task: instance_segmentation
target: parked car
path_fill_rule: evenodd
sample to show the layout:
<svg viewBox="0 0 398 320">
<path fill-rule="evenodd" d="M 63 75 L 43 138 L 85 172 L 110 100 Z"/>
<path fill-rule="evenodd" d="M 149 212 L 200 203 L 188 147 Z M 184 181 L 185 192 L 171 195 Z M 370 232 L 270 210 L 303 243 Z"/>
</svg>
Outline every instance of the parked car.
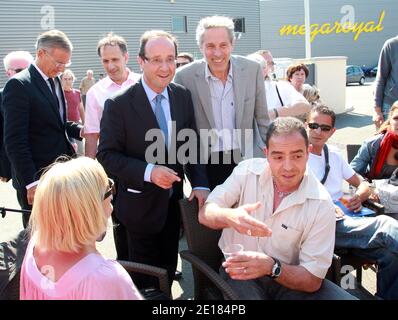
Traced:
<svg viewBox="0 0 398 320">
<path fill-rule="evenodd" d="M 371 67 L 365 66 L 367 65 L 362 65 L 361 68 L 364 73 L 365 77 L 367 76 L 371 76 L 370 74 L 372 69 L 373 69 L 372 65 Z"/>
<path fill-rule="evenodd" d="M 353 83 L 359 83 L 359 85 L 363 85 L 365 82 L 365 75 L 363 71 L 360 66 L 354 65 L 350 65 L 346 66 L 346 84 Z"/>
<path fill-rule="evenodd" d="M 374 67 L 370 72 L 370 76 L 375 77 L 377 74 L 378 66 Z"/>
</svg>

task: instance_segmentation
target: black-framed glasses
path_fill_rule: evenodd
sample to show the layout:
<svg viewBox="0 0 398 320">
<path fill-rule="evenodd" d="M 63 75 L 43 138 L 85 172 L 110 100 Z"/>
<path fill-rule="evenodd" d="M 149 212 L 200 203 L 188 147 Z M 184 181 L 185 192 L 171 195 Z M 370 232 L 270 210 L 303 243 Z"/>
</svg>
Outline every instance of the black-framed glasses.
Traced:
<svg viewBox="0 0 398 320">
<path fill-rule="evenodd" d="M 331 130 L 332 128 L 332 126 L 327 125 L 323 124 L 313 123 L 308 123 L 308 127 L 311 129 L 315 130 L 319 128 L 321 128 L 321 131 L 327 132 Z"/>
<path fill-rule="evenodd" d="M 108 178 L 108 187 L 109 189 L 105 192 L 104 197 L 103 199 L 105 200 L 112 195 L 115 195 L 116 193 L 116 187 L 114 181 L 112 179 Z"/>
<path fill-rule="evenodd" d="M 24 68 L 14 68 L 16 69 L 11 69 L 16 73 L 18 73 L 24 70 Z"/>
</svg>

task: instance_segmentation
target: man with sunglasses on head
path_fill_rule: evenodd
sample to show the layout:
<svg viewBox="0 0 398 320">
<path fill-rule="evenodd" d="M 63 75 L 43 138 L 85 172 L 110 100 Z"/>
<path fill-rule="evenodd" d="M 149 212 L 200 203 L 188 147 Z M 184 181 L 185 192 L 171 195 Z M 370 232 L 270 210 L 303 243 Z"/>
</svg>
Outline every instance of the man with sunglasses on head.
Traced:
<svg viewBox="0 0 398 320">
<path fill-rule="evenodd" d="M 8 78 L 12 77 L 23 70 L 28 67 L 30 63 L 34 60 L 33 56 L 27 51 L 12 51 L 5 56 L 3 60 L 5 70 Z M 2 105 L 1 103 L 2 99 L 2 95 L 3 89 L 0 89 L 0 181 L 6 182 L 11 179 L 11 168 L 10 163 L 6 154 L 5 149 L 3 143 L 3 126 L 4 126 Z"/>
<path fill-rule="evenodd" d="M 73 48 L 69 38 L 60 30 L 50 30 L 39 35 L 36 42 L 36 59 L 28 68 L 15 75 L 7 82 L 3 92 L 4 130 L 4 145 L 13 170 L 12 175 L 13 185 L 17 191 L 17 197 L 22 209 L 30 210 L 32 205 L 37 183 L 44 169 L 61 155 L 74 156 L 75 152 L 69 138 L 81 139 L 81 125 L 66 120 L 66 104 L 63 91 L 58 76 L 69 66 Z M 29 219 L 29 215 L 23 214 L 23 224 L 26 228 Z"/>
<path fill-rule="evenodd" d="M 392 218 L 384 215 L 373 217 L 350 216 L 346 215 L 336 205 L 336 239 L 335 246 L 339 248 L 351 248 L 353 253 L 361 257 L 376 261 L 378 266 L 377 279 L 377 290 L 376 295 L 384 299 L 398 299 L 398 222 Z M 312 108 L 307 120 L 307 127 L 310 145 L 311 145 L 308 165 L 330 194 L 333 201 L 337 201 L 343 196 L 342 187 L 343 179 L 358 189 L 347 202 L 348 209 L 355 212 L 361 210 L 361 203 L 368 199 L 370 192 L 367 182 L 351 168 L 347 161 L 343 158 L 337 148 L 325 144 L 336 130 L 335 125 L 336 117 L 334 111 L 323 105 Z"/>
</svg>

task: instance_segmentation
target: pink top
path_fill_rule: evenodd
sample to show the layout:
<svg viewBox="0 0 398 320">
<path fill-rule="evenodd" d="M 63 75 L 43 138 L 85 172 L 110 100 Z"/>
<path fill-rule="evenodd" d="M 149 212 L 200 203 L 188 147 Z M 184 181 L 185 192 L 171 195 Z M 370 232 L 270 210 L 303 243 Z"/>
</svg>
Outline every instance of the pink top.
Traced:
<svg viewBox="0 0 398 320">
<path fill-rule="evenodd" d="M 62 276 L 57 282 L 53 282 L 39 271 L 33 255 L 34 241 L 33 237 L 28 246 L 25 256 L 21 271 L 20 288 L 20 299 L 23 300 L 125 300 L 142 300 L 141 295 L 133 283 L 128 273 L 117 261 L 107 260 L 99 254 L 95 253 L 89 254 L 78 262 L 66 272 Z M 51 275 L 51 266 L 43 266 L 42 271 Z"/>
<path fill-rule="evenodd" d="M 77 122 L 80 121 L 80 115 L 79 108 L 81 100 L 80 94 L 80 90 L 73 89 L 69 91 L 64 90 L 65 100 L 66 98 L 67 104 L 67 120 L 69 121 L 73 121 Z"/>
<path fill-rule="evenodd" d="M 100 119 L 101 121 L 105 101 L 117 92 L 123 88 L 129 87 L 137 82 L 141 76 L 129 70 L 129 74 L 127 80 L 120 85 L 117 84 L 111 80 L 109 76 L 102 79 L 89 89 L 86 96 L 85 124 L 84 129 L 85 133 L 99 133 L 100 129 Z"/>
</svg>

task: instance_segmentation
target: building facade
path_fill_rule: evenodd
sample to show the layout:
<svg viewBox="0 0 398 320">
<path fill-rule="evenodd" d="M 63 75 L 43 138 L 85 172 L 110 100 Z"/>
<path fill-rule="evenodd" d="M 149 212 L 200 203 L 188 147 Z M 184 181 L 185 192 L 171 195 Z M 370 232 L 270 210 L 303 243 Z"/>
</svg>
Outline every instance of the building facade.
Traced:
<svg viewBox="0 0 398 320">
<path fill-rule="evenodd" d="M 394 0 L 310 0 L 310 6 L 311 51 L 313 57 L 332 56 L 348 56 L 347 64 L 365 65 L 369 67 L 377 64 L 380 51 L 385 41 L 398 34 L 398 20 L 396 16 L 398 12 L 398 1 Z M 305 51 L 304 0 L 260 0 L 261 47 L 270 49 L 275 57 L 305 58 Z"/>
<path fill-rule="evenodd" d="M 73 43 L 74 48 L 71 68 L 77 77 L 76 88 L 88 68 L 94 70 L 94 75 L 97 80 L 99 74 L 104 72 L 97 55 L 96 49 L 97 41 L 111 31 L 122 36 L 127 40 L 130 58 L 128 64 L 135 72 L 140 72 L 136 59 L 141 34 L 150 29 L 161 29 L 171 32 L 177 37 L 179 44 L 179 51 L 187 51 L 193 53 L 197 59 L 202 56 L 196 43 L 195 34 L 197 23 L 203 17 L 216 14 L 229 16 L 235 18 L 237 26 L 243 32 L 235 48 L 235 53 L 244 55 L 259 49 L 260 41 L 260 17 L 258 0 L 223 0 L 219 1 L 207 0 L 150 0 L 146 1 L 126 0 L 63 0 L 42 1 L 38 0 L 21 0 L 17 1 L 1 0 L 0 5 L 0 56 L 1 60 L 8 52 L 15 50 L 26 50 L 34 54 L 35 50 L 34 46 L 36 37 L 43 31 L 55 28 L 64 31 Z M 0 87 L 4 86 L 6 78 L 2 62 L 0 72 Z"/>
<path fill-rule="evenodd" d="M 305 54 L 304 19 L 304 0 L 149 0 L 145 1 L 127 0 L 21 0 L 17 1 L 1 0 L 0 5 L 0 59 L 13 50 L 26 50 L 34 54 L 34 46 L 37 35 L 46 30 L 56 28 L 66 32 L 74 46 L 71 68 L 77 76 L 76 87 L 88 69 L 93 69 L 97 80 L 100 73 L 104 73 L 96 52 L 96 45 L 99 39 L 111 31 L 125 37 L 129 46 L 130 61 L 128 65 L 136 72 L 140 71 L 136 62 L 140 35 L 145 31 L 151 29 L 162 29 L 171 32 L 178 37 L 180 51 L 192 52 L 197 59 L 201 57 L 195 38 L 196 25 L 201 17 L 217 14 L 230 16 L 235 19 L 239 39 L 236 44 L 234 53 L 245 55 L 260 49 L 270 49 L 275 57 L 304 58 Z M 373 66 L 377 64 L 378 56 L 384 41 L 398 33 L 398 21 L 393 14 L 398 12 L 398 0 L 310 0 L 310 18 L 312 39 L 311 46 L 313 57 L 326 56 L 348 56 L 348 64 Z M 6 78 L 2 62 L 0 68 L 0 87 L 4 86 Z"/>
</svg>

